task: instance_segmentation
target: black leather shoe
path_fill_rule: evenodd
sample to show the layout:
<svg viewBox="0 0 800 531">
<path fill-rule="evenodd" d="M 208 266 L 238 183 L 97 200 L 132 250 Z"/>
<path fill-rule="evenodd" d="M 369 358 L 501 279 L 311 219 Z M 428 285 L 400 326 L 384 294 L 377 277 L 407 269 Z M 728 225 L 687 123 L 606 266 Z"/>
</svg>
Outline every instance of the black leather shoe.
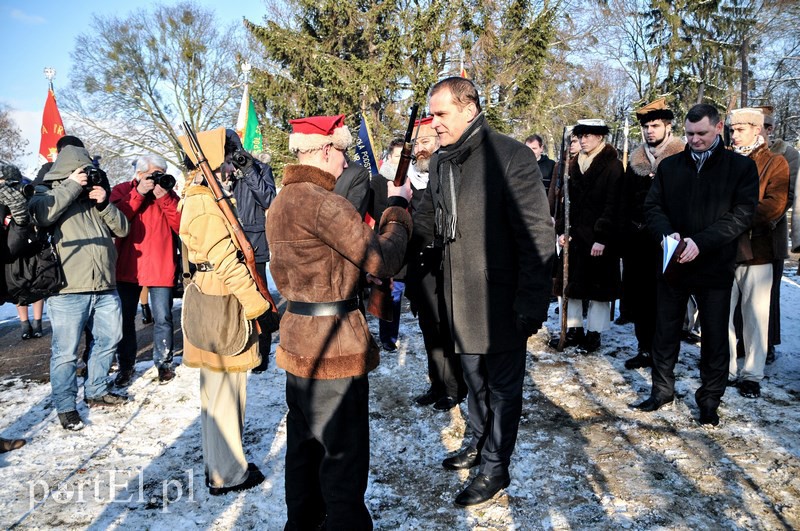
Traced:
<svg viewBox="0 0 800 531">
<path fill-rule="evenodd" d="M 440 411 L 448 411 L 458 406 L 458 405 L 463 399 L 459 400 L 448 396 L 444 396 L 438 400 L 433 404 L 433 408 Z"/>
<path fill-rule="evenodd" d="M 645 400 L 637 404 L 631 404 L 630 407 L 644 412 L 653 412 L 665 406 L 672 404 L 674 400 L 674 396 L 668 399 L 661 399 L 651 396 Z"/>
<path fill-rule="evenodd" d="M 502 489 L 507 487 L 510 483 L 510 479 L 508 475 L 492 476 L 487 476 L 483 474 L 478 474 L 467 488 L 457 495 L 454 503 L 459 506 L 465 507 L 479 504 L 491 499 Z"/>
<path fill-rule="evenodd" d="M 434 391 L 434 390 L 431 386 L 425 393 L 414 398 L 415 403 L 421 406 L 427 406 L 435 403 L 443 397 L 442 393 Z"/>
<path fill-rule="evenodd" d="M 747 398 L 757 398 L 761 396 L 760 383 L 755 381 L 742 380 L 737 385 L 740 395 Z"/>
<path fill-rule="evenodd" d="M 230 492 L 236 492 L 250 489 L 262 483 L 265 479 L 265 477 L 255 464 L 248 463 L 248 477 L 244 482 L 238 485 L 227 487 L 213 487 L 209 486 L 209 494 L 213 496 L 217 496 L 226 494 Z"/>
<path fill-rule="evenodd" d="M 459 453 L 443 460 L 442 465 L 445 469 L 452 470 L 459 470 L 471 468 L 480 464 L 480 452 L 475 448 L 469 447 Z"/>
<path fill-rule="evenodd" d="M 389 342 L 384 342 L 383 344 L 382 342 L 382 347 L 385 351 L 390 352 L 394 352 L 397 350 L 397 346 L 395 343 Z"/>
<path fill-rule="evenodd" d="M 639 351 L 637 355 L 633 358 L 626 360 L 625 365 L 624 363 L 626 369 L 635 369 L 647 367 L 652 367 L 653 363 L 651 355 L 647 352 L 643 351 Z"/>
<path fill-rule="evenodd" d="M 176 375 L 174 369 L 169 365 L 165 365 L 157 368 L 159 385 L 164 385 L 168 383 L 174 379 Z"/>
<path fill-rule="evenodd" d="M 719 425 L 720 420 L 717 411 L 714 409 L 702 409 L 702 407 L 700 411 L 699 422 L 700 424 L 707 427 L 714 427 Z"/>
</svg>

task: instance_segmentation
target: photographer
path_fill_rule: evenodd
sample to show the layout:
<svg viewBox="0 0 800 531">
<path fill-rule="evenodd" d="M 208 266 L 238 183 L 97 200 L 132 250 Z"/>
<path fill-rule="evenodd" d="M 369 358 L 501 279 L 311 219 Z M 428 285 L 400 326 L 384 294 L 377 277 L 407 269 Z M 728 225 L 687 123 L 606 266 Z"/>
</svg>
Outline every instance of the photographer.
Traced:
<svg viewBox="0 0 800 531">
<path fill-rule="evenodd" d="M 88 406 L 119 406 L 129 399 L 111 391 L 107 376 L 117 344 L 121 338 L 121 318 L 120 301 L 116 291 L 115 267 L 117 256 L 112 237 L 125 237 L 129 229 L 128 221 L 119 209 L 108 201 L 108 182 L 103 171 L 94 166 L 86 149 L 73 146 L 65 146 L 28 203 L 28 208 L 35 225 L 54 228 L 53 239 L 59 254 L 67 285 L 58 293 L 47 298 L 53 335 L 50 374 L 53 399 L 62 427 L 68 430 L 82 430 L 83 423 L 76 409 L 78 347 L 85 324 L 89 321 L 94 338 L 94 344 L 85 382 L 85 400 Z"/>
<path fill-rule="evenodd" d="M 127 387 L 133 378 L 137 351 L 135 318 L 142 286 L 148 289 L 154 324 L 153 339 L 153 360 L 158 372 L 159 383 L 166 384 L 176 376 L 172 367 L 174 330 L 172 318 L 173 290 L 177 261 L 173 235 L 179 233 L 180 215 L 177 209 L 179 198 L 173 190 L 176 182 L 174 177 L 166 173 L 167 164 L 163 156 L 147 155 L 139 158 L 135 165 L 135 175 L 131 181 L 116 185 L 111 192 L 111 201 L 125 216 L 131 225 L 128 236 L 115 240 L 119 257 L 116 268 L 117 287 L 122 307 L 122 340 L 117 347 L 119 370 L 115 382 L 116 387 Z"/>
<path fill-rule="evenodd" d="M 234 130 L 226 129 L 224 170 L 226 166 L 236 171 L 222 172 L 228 180 L 226 186 L 236 200 L 236 208 L 241 225 L 254 249 L 257 269 L 266 282 L 266 264 L 270 258 L 265 229 L 266 212 L 277 194 L 271 167 L 254 159 L 251 154 L 245 151 L 238 136 Z M 271 334 L 264 333 L 259 336 L 259 348 L 262 358 L 261 364 L 252 370 L 255 374 L 266 370 L 271 346 Z"/>
</svg>

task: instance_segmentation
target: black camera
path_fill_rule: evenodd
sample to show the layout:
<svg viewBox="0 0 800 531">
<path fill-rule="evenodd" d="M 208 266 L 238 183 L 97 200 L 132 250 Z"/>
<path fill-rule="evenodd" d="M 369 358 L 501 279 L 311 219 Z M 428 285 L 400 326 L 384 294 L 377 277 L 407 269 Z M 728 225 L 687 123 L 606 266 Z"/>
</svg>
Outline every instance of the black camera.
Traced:
<svg viewBox="0 0 800 531">
<path fill-rule="evenodd" d="M 153 181 L 163 189 L 168 191 L 174 188 L 176 184 L 176 180 L 174 176 L 165 173 L 160 171 L 155 171 L 147 178 Z"/>
<path fill-rule="evenodd" d="M 90 189 L 94 186 L 98 186 L 105 187 L 104 185 L 107 181 L 107 177 L 105 172 L 101 169 L 93 165 L 86 165 L 83 169 L 87 176 L 87 184 L 85 188 Z"/>
</svg>

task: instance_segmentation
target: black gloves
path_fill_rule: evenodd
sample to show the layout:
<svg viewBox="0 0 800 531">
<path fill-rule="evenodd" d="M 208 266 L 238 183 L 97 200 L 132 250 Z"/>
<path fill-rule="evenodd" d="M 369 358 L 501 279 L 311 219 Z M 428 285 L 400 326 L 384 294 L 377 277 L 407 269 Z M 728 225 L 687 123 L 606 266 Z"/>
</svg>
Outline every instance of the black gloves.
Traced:
<svg viewBox="0 0 800 531">
<path fill-rule="evenodd" d="M 526 315 L 517 314 L 515 323 L 516 329 L 527 337 L 529 337 L 536 333 L 542 327 L 542 321 Z"/>
<path fill-rule="evenodd" d="M 271 334 L 279 330 L 280 315 L 270 309 L 257 318 L 262 334 Z"/>
</svg>

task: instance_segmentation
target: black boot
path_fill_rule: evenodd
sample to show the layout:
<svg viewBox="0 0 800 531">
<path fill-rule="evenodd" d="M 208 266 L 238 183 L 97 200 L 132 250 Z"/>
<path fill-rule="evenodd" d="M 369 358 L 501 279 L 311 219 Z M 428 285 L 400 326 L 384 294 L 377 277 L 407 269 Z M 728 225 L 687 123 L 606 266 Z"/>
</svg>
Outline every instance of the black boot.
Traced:
<svg viewBox="0 0 800 531">
<path fill-rule="evenodd" d="M 145 303 L 141 303 L 142 321 L 143 324 L 149 324 L 153 323 L 153 319 L 151 310 L 149 304 Z"/>
<path fill-rule="evenodd" d="M 26 340 L 32 338 L 32 328 L 30 322 L 27 320 L 21 322 L 21 339 Z"/>
<path fill-rule="evenodd" d="M 32 338 L 40 338 L 43 336 L 41 319 L 34 319 L 31 326 L 32 332 Z"/>
<path fill-rule="evenodd" d="M 636 369 L 646 367 L 652 367 L 653 365 L 652 358 L 649 352 L 639 350 L 638 354 L 634 358 L 628 359 L 625 363 L 625 369 Z"/>
<path fill-rule="evenodd" d="M 581 353 L 586 354 L 594 352 L 600 348 L 601 344 L 600 332 L 591 332 L 586 333 L 585 337 L 583 341 L 576 350 Z"/>
<path fill-rule="evenodd" d="M 564 347 L 564 348 L 581 345 L 585 337 L 583 327 L 576 327 L 574 328 L 568 328 L 566 333 Z M 550 340 L 549 345 L 552 348 L 557 348 L 560 340 L 560 335 Z"/>
</svg>

